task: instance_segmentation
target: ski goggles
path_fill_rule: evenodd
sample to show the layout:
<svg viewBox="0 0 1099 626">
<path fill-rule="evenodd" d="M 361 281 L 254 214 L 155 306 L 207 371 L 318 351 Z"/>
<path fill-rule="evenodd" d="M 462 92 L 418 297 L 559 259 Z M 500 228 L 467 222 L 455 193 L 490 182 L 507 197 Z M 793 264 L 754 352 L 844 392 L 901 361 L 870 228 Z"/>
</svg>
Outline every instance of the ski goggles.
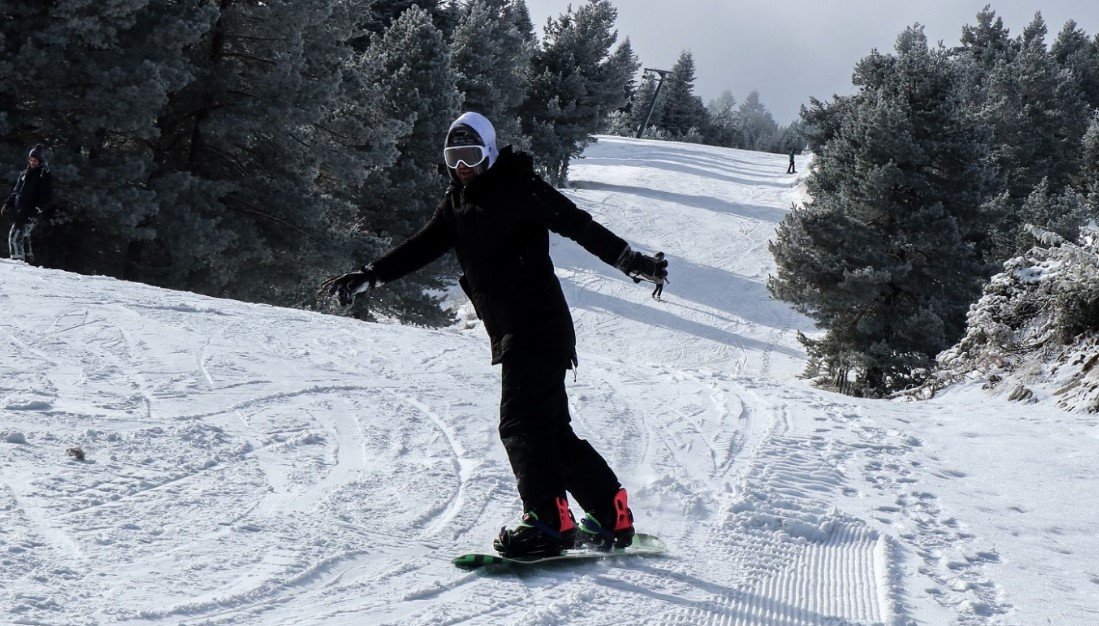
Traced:
<svg viewBox="0 0 1099 626">
<path fill-rule="evenodd" d="M 470 168 L 476 167 L 485 161 L 488 157 L 488 152 L 485 147 L 478 145 L 468 145 L 466 146 L 460 146 L 448 147 L 444 149 L 444 158 L 447 166 L 453 169 L 461 165 Z"/>
</svg>

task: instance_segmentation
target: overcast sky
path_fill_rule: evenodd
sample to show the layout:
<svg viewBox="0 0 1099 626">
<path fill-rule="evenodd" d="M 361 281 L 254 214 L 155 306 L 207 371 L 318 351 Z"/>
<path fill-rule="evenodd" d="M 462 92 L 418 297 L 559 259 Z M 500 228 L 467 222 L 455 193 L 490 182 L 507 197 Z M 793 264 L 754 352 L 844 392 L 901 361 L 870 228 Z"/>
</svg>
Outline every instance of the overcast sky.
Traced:
<svg viewBox="0 0 1099 626">
<path fill-rule="evenodd" d="M 627 37 L 646 68 L 670 69 L 684 50 L 692 52 L 696 67 L 695 93 L 707 103 L 727 89 L 740 103 L 754 89 L 780 124 L 788 124 L 798 118 L 798 108 L 812 97 L 827 101 L 834 94 L 846 95 L 852 92 L 850 78 L 855 63 L 875 49 L 891 53 L 898 33 L 919 21 L 931 42 L 954 46 L 959 42 L 962 26 L 976 23 L 976 15 L 988 3 L 1015 37 L 1040 10 L 1048 28 L 1048 45 L 1070 18 L 1092 38 L 1099 30 L 1099 0 L 975 0 L 739 0 L 611 0 L 618 10 L 619 42 Z M 569 4 L 580 6 L 584 0 L 525 0 L 539 35 L 547 19 L 564 13 Z"/>
</svg>

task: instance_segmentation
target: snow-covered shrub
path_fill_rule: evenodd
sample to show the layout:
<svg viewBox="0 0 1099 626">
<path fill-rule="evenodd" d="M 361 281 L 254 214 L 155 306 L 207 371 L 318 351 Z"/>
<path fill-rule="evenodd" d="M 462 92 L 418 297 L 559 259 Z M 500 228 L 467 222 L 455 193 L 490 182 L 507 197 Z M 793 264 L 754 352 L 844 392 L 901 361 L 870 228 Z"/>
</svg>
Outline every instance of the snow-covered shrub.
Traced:
<svg viewBox="0 0 1099 626">
<path fill-rule="evenodd" d="M 632 120 L 628 112 L 620 110 L 616 110 L 609 113 L 603 131 L 604 134 L 627 137 L 633 137 L 636 133 L 636 129 L 633 125 Z"/>
<path fill-rule="evenodd" d="M 670 137 L 669 132 L 654 125 L 650 125 L 645 130 L 643 134 L 643 138 L 657 140 L 668 140 Z"/>
<path fill-rule="evenodd" d="M 699 128 L 693 126 L 678 140 L 688 143 L 700 144 L 704 143 L 704 139 Z"/>
<path fill-rule="evenodd" d="M 983 296 L 968 312 L 966 334 L 960 342 L 937 357 L 939 369 L 934 385 L 938 387 L 976 375 L 989 378 L 988 387 L 1018 390 L 1018 385 L 1051 386 L 1060 406 L 1099 412 L 1099 368 L 1094 368 L 1099 342 L 1099 229 L 1094 222 L 1082 229 L 1078 243 L 1069 242 L 1057 234 L 1032 227 L 1027 228 L 1041 243 L 1024 254 L 1005 263 L 1003 272 L 994 276 L 985 288 Z M 1004 380 L 1010 380 L 1016 384 L 1004 385 Z"/>
</svg>

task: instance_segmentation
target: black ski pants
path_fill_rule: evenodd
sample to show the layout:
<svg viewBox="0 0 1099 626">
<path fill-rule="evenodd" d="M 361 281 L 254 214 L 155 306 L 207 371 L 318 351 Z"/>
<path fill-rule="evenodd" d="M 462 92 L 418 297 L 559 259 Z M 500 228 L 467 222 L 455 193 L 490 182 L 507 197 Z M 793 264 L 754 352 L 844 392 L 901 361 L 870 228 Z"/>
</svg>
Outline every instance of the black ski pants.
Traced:
<svg viewBox="0 0 1099 626">
<path fill-rule="evenodd" d="M 520 353 L 506 354 L 502 362 L 502 377 L 499 433 L 514 472 L 525 511 L 537 511 L 541 517 L 550 511 L 552 498 L 565 495 L 567 490 L 585 511 L 603 509 L 610 505 L 620 486 L 618 479 L 602 456 L 585 440 L 580 439 L 572 429 L 565 386 L 565 378 L 569 363 L 567 359 L 557 359 L 544 354 Z"/>
</svg>

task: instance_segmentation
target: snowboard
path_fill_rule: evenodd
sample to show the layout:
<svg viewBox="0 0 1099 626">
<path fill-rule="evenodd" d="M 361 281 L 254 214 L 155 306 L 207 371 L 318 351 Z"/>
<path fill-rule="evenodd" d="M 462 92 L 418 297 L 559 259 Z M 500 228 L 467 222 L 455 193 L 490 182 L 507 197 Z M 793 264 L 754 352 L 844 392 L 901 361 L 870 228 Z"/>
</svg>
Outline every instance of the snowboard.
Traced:
<svg viewBox="0 0 1099 626">
<path fill-rule="evenodd" d="M 569 550 L 560 555 L 552 556 L 522 557 L 505 557 L 498 554 L 470 553 L 453 558 L 452 563 L 457 567 L 471 570 L 489 566 L 529 566 L 567 561 L 613 559 L 635 556 L 651 556 L 663 554 L 665 550 L 663 542 L 654 535 L 638 533 L 634 536 L 631 545 L 625 548 L 606 551 L 586 549 Z"/>
</svg>

